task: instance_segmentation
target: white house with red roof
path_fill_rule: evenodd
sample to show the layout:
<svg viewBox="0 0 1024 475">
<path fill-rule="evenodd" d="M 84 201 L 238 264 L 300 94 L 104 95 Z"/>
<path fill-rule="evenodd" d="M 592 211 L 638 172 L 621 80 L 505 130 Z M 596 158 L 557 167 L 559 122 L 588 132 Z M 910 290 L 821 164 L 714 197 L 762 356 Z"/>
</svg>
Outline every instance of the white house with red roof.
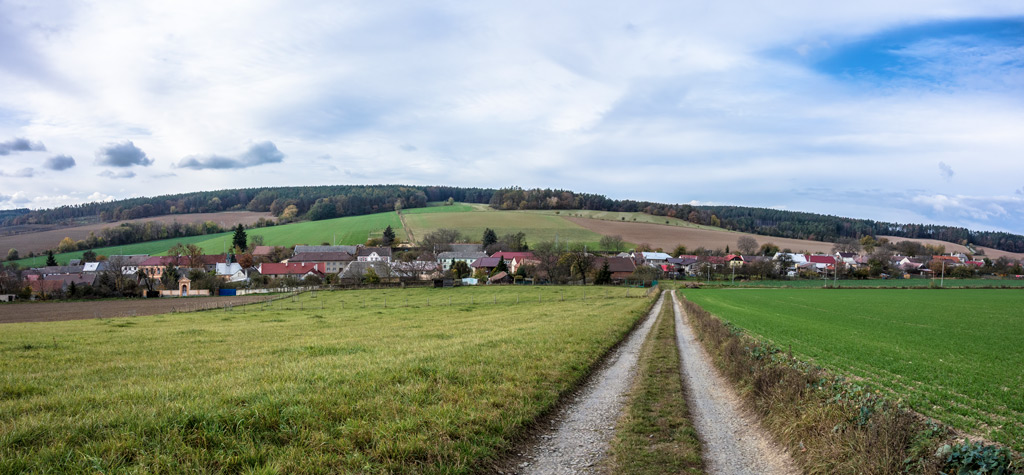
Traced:
<svg viewBox="0 0 1024 475">
<path fill-rule="evenodd" d="M 271 278 L 294 277 L 302 279 L 310 275 L 323 278 L 325 274 L 323 270 L 323 263 L 296 263 L 292 264 L 286 263 L 261 263 L 258 268 L 260 274 Z"/>
</svg>

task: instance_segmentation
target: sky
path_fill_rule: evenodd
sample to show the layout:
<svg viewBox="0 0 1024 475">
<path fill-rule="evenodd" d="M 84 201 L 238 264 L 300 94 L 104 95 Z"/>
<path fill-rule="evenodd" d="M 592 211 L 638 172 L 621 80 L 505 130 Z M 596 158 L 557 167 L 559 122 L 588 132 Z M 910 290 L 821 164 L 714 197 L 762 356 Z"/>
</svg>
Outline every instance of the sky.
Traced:
<svg viewBox="0 0 1024 475">
<path fill-rule="evenodd" d="M 0 1 L 0 208 L 43 208 L 83 202 L 227 188 L 335 184 L 394 184 L 560 188 L 624 199 L 678 203 L 756 206 L 898 222 L 944 224 L 1024 234 L 1024 2 L 975 0 L 821 2 L 539 1 L 502 2 L 304 1 Z"/>
</svg>

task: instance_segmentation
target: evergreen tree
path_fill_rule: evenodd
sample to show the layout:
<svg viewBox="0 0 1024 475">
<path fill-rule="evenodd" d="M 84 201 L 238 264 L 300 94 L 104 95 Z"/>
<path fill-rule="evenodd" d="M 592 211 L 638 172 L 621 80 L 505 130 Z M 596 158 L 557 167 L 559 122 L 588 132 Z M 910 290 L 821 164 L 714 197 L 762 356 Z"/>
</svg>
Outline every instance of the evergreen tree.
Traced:
<svg viewBox="0 0 1024 475">
<path fill-rule="evenodd" d="M 503 257 L 500 259 L 498 264 L 493 271 L 491 275 L 495 275 L 501 272 L 506 272 L 506 274 L 509 270 L 506 262 L 505 261 Z"/>
<path fill-rule="evenodd" d="M 247 247 L 247 235 L 242 224 L 238 224 L 234 231 L 234 234 L 232 239 L 233 247 L 239 252 L 244 252 Z"/>
<path fill-rule="evenodd" d="M 607 259 L 606 259 L 603 264 L 596 276 L 594 282 L 595 285 L 603 285 L 611 283 L 611 273 Z"/>
<path fill-rule="evenodd" d="M 482 240 L 482 244 L 485 249 L 489 246 L 497 242 L 497 238 L 496 234 L 494 230 L 490 228 L 486 228 L 483 233 Z"/>
<path fill-rule="evenodd" d="M 53 250 L 48 250 L 47 253 L 46 266 L 57 266 L 58 264 L 53 254 Z"/>
<path fill-rule="evenodd" d="M 389 224 L 383 232 L 382 244 L 386 246 L 390 246 L 394 242 L 396 235 L 391 226 Z"/>
</svg>

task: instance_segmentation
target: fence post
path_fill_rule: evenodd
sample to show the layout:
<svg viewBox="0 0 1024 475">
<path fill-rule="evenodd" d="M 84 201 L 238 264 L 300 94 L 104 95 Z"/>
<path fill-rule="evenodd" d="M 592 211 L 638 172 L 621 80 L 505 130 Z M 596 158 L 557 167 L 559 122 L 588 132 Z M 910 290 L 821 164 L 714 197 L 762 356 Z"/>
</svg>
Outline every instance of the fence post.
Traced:
<svg viewBox="0 0 1024 475">
<path fill-rule="evenodd" d="M 383 300 L 384 306 L 383 304 L 384 308 L 387 308 L 386 299 L 386 297 L 384 297 Z"/>
</svg>

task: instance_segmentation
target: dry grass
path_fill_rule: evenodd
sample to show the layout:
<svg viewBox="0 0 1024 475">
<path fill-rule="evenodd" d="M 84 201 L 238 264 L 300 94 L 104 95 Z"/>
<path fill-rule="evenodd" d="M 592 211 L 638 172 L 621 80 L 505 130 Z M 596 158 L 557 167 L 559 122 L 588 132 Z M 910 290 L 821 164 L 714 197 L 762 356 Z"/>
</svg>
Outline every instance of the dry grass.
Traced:
<svg viewBox="0 0 1024 475">
<path fill-rule="evenodd" d="M 793 455 L 794 459 L 806 473 L 938 473 L 941 461 L 933 456 L 936 448 L 949 434 L 948 430 L 933 424 L 876 394 L 840 380 L 821 369 L 798 361 L 789 354 L 761 343 L 715 317 L 697 305 L 683 298 L 686 309 L 700 339 L 724 374 L 739 387 L 742 395 L 762 419 L 765 426 Z"/>
</svg>

